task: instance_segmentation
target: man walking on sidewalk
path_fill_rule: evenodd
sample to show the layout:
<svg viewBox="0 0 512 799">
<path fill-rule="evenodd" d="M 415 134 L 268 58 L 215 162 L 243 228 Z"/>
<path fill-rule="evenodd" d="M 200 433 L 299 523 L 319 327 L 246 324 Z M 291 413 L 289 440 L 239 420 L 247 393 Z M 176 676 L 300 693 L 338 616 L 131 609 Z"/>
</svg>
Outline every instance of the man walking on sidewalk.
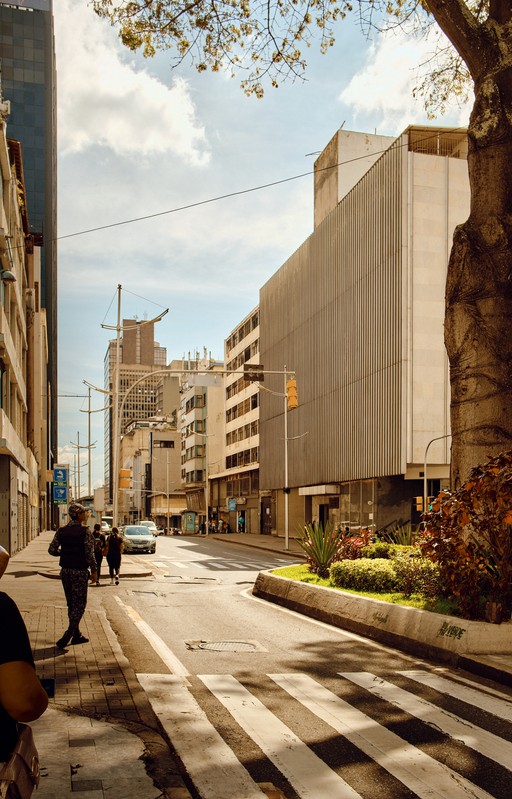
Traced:
<svg viewBox="0 0 512 799">
<path fill-rule="evenodd" d="M 73 645 L 89 642 L 87 638 L 80 633 L 79 624 L 86 609 L 89 571 L 94 582 L 97 578 L 97 569 L 94 551 L 94 539 L 91 531 L 84 524 L 88 510 L 79 503 L 72 503 L 68 509 L 70 520 L 68 524 L 58 529 L 48 549 L 49 555 L 60 556 L 61 578 L 67 602 L 69 623 L 67 630 L 56 643 L 59 648 L 65 648 L 69 642 Z"/>
</svg>

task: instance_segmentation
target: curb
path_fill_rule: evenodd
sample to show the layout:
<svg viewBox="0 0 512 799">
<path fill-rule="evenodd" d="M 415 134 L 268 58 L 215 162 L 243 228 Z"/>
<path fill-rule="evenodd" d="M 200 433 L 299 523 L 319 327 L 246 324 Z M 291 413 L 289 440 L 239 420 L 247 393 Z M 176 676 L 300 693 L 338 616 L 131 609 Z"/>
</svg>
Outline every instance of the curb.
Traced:
<svg viewBox="0 0 512 799">
<path fill-rule="evenodd" d="M 437 660 L 507 685 L 512 685 L 510 629 L 498 630 L 497 626 L 481 622 L 472 622 L 419 609 L 393 605 L 379 600 L 373 600 L 329 588 L 304 584 L 263 571 L 258 574 L 253 589 L 254 595 L 299 613 L 419 657 Z M 445 627 L 461 631 L 460 625 L 483 625 L 503 640 L 501 649 L 495 648 L 493 652 L 468 651 L 462 647 L 460 637 L 453 637 L 440 631 Z M 435 639 L 440 637 L 444 646 L 435 645 Z M 509 663 L 500 666 L 500 658 L 506 658 Z M 471 646 L 471 636 L 466 640 Z"/>
</svg>

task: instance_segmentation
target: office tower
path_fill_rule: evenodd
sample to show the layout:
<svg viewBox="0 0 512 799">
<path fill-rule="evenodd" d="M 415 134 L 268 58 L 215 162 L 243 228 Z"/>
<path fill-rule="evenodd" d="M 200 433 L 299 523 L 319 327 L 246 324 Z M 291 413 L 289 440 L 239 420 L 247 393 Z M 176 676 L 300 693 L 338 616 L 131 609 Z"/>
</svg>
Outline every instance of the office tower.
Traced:
<svg viewBox="0 0 512 799">
<path fill-rule="evenodd" d="M 159 385 L 162 379 L 161 373 L 152 377 L 152 372 L 159 372 L 166 366 L 166 349 L 154 341 L 154 324 L 136 320 L 124 319 L 122 323 L 122 334 L 120 345 L 119 401 L 126 397 L 123 408 L 119 433 L 123 435 L 127 424 L 132 421 L 147 419 L 164 410 L 157 408 L 157 400 Z M 113 462 L 112 437 L 114 426 L 111 407 L 105 411 L 104 444 L 105 472 L 105 503 L 112 502 L 112 470 Z M 104 384 L 106 390 L 113 391 L 115 387 L 117 341 L 112 339 L 109 343 L 104 362 Z M 143 375 L 147 375 L 147 380 L 142 381 L 134 392 L 130 393 L 131 388 Z"/>
<path fill-rule="evenodd" d="M 56 460 L 57 448 L 57 257 L 56 234 L 57 225 L 56 170 L 56 74 L 52 0 L 0 0 L 0 52 L 3 98 L 11 104 L 8 120 L 9 137 L 20 142 L 22 147 L 28 217 L 35 244 L 41 245 L 41 306 L 46 309 L 49 347 L 49 379 L 52 397 L 49 439 L 52 462 Z"/>
</svg>

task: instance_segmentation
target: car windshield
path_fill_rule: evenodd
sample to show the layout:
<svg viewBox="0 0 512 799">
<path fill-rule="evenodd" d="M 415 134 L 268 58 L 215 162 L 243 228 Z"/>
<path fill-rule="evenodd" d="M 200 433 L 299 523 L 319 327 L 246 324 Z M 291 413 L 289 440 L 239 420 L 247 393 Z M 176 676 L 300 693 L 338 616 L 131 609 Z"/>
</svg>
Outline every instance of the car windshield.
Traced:
<svg viewBox="0 0 512 799">
<path fill-rule="evenodd" d="M 145 526 L 140 525 L 138 526 L 129 526 L 125 527 L 124 532 L 125 536 L 141 536 L 139 535 L 147 536 L 152 534 Z"/>
</svg>

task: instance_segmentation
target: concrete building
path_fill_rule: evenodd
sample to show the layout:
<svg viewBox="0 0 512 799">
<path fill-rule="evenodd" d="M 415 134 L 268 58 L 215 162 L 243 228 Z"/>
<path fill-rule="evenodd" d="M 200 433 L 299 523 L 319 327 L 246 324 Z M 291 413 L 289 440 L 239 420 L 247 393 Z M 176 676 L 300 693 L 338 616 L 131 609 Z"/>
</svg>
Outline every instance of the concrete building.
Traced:
<svg viewBox="0 0 512 799">
<path fill-rule="evenodd" d="M 220 519 L 234 531 L 240 528 L 245 532 L 260 533 L 259 494 L 259 383 L 247 381 L 241 373 L 246 366 L 259 364 L 259 308 L 255 308 L 237 326 L 225 341 L 225 360 L 226 366 L 225 389 L 223 442 L 225 453 L 221 467 L 213 472 L 213 466 L 209 474 L 211 502 L 215 521 Z M 270 533 L 270 513 L 264 510 L 262 520 L 265 531 Z"/>
<path fill-rule="evenodd" d="M 58 437 L 57 431 L 57 164 L 56 123 L 56 70 L 52 0 L 0 0 L 0 51 L 3 97 L 10 105 L 8 120 L 10 137 L 20 142 L 22 148 L 29 230 L 35 245 L 41 247 L 41 278 L 39 292 L 39 304 L 45 311 L 50 345 L 48 353 L 50 386 L 53 401 L 50 406 L 51 422 L 48 426 L 48 447 L 53 463 L 56 458 Z"/>
<path fill-rule="evenodd" d="M 181 385 L 181 401 L 179 427 L 181 434 L 181 481 L 185 491 L 187 512 L 183 521 L 183 530 L 189 532 L 198 531 L 211 520 L 216 521 L 216 508 L 212 503 L 209 487 L 211 477 L 223 469 L 224 459 L 224 375 L 215 373 L 224 369 L 224 364 L 211 358 L 205 350 L 202 359 L 197 352 L 194 358 L 187 360 L 184 364 L 184 372 L 200 371 L 204 374 L 183 374 Z"/>
<path fill-rule="evenodd" d="M 427 471 L 428 494 L 434 494 L 449 478 L 449 374 L 443 339 L 445 275 L 454 227 L 468 216 L 469 206 L 466 133 L 441 128 L 412 126 L 394 140 L 340 130 L 315 163 L 315 230 L 260 291 L 260 360 L 266 370 L 290 369 L 296 373 L 300 407 L 288 413 L 288 429 L 290 533 L 308 521 L 332 522 L 353 527 L 370 525 L 380 529 L 394 523 L 420 520 L 414 509 L 414 497 L 423 494 L 424 460 L 429 441 L 443 436 L 429 448 Z M 282 449 L 284 412 L 282 400 L 262 391 L 260 414 L 260 489 L 272 493 L 272 529 L 283 532 L 284 460 Z M 264 385 L 282 392 L 282 382 L 267 380 Z"/>
<path fill-rule="evenodd" d="M 152 519 L 161 527 L 174 527 L 181 528 L 181 517 L 185 510 L 185 494 L 181 484 L 180 447 L 180 435 L 175 422 L 163 417 L 153 417 L 146 420 L 133 421 L 127 426 L 121 442 L 120 455 L 121 468 L 129 471 L 128 484 L 121 488 L 118 514 L 120 523 L 135 523 L 142 519 Z"/>
<path fill-rule="evenodd" d="M 5 118 L 0 115 L 0 170 L 3 189 L 0 204 L 0 543 L 12 553 L 21 549 L 48 524 L 47 490 L 52 478 L 49 468 L 48 430 L 51 408 L 51 396 L 47 372 L 48 356 L 46 315 L 40 304 L 41 284 L 40 248 L 36 246 L 29 226 L 20 142 L 6 138 Z"/>
<path fill-rule="evenodd" d="M 123 408 L 120 431 L 122 437 L 127 424 L 135 420 L 147 419 L 161 413 L 167 413 L 166 409 L 158 406 L 158 392 L 161 380 L 161 374 L 152 374 L 165 368 L 166 360 L 166 349 L 154 341 L 154 324 L 134 319 L 123 319 L 122 324 L 122 334 L 120 344 L 119 402 L 128 395 Z M 112 438 L 113 425 L 112 408 L 105 410 L 104 429 L 105 487 L 107 507 L 112 504 L 112 469 L 113 463 Z M 104 385 L 106 390 L 113 392 L 115 383 L 117 343 L 114 339 L 109 344 L 104 362 Z M 128 394 L 133 385 L 146 374 L 147 378 L 135 390 Z"/>
</svg>

